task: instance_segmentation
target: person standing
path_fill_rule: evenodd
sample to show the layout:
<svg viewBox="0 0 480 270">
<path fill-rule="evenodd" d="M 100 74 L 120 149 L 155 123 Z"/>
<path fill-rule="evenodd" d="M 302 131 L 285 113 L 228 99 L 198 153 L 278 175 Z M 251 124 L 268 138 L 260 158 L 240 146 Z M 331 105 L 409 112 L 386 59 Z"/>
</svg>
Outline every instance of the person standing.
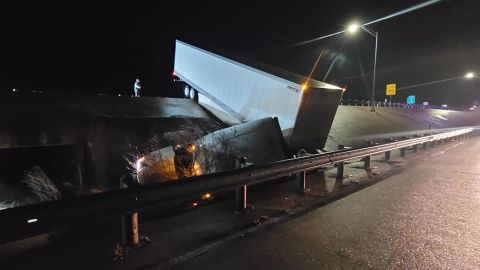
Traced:
<svg viewBox="0 0 480 270">
<path fill-rule="evenodd" d="M 141 83 L 139 79 L 137 78 L 134 84 L 134 91 L 135 97 L 140 97 Z"/>
</svg>

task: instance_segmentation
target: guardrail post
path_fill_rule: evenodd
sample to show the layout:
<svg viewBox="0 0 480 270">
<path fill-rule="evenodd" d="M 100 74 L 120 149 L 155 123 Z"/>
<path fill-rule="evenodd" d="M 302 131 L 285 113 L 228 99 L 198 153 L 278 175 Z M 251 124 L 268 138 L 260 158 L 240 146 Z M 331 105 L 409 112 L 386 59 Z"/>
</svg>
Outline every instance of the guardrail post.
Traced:
<svg viewBox="0 0 480 270">
<path fill-rule="evenodd" d="M 337 170 L 336 181 L 338 182 L 342 182 L 344 177 L 344 162 L 339 162 L 335 165 L 337 165 Z M 345 148 L 345 146 L 343 145 L 338 145 L 338 150 L 341 150 Z"/>
<path fill-rule="evenodd" d="M 247 186 L 245 185 L 235 189 L 235 206 L 236 210 L 240 210 L 241 211 L 246 209 L 247 207 Z M 236 161 L 236 167 L 237 169 L 242 168 L 246 166 L 246 158 L 244 157 L 238 157 Z"/>
<path fill-rule="evenodd" d="M 138 216 L 138 212 L 134 212 L 134 213 L 123 215 L 121 216 L 122 238 L 124 244 L 127 245 L 137 245 L 140 243 L 139 230 Z M 127 188 L 128 186 L 126 182 L 125 184 L 125 178 L 122 177 L 120 180 L 120 188 Z"/>
<path fill-rule="evenodd" d="M 391 151 L 386 151 L 385 154 L 385 160 L 388 161 L 391 159 Z M 392 139 L 388 139 L 387 138 L 386 143 L 392 142 Z"/>
<path fill-rule="evenodd" d="M 297 177 L 298 189 L 301 194 L 305 193 L 306 185 L 306 171 L 302 171 L 302 172 L 297 173 Z M 306 155 L 306 151 L 304 149 L 300 149 L 298 152 L 298 158 L 304 157 Z"/>
<path fill-rule="evenodd" d="M 371 156 L 369 155 L 370 156 L 365 156 L 364 159 L 364 165 L 365 169 L 370 169 L 371 167 Z"/>
<path fill-rule="evenodd" d="M 400 153 L 401 157 L 405 157 L 406 155 L 406 147 L 404 147 L 400 149 Z M 405 135 L 404 137 L 403 135 L 402 140 L 406 139 Z"/>
<path fill-rule="evenodd" d="M 364 159 L 364 165 L 365 169 L 370 169 L 371 165 L 371 156 L 369 155 L 370 156 L 365 156 Z M 371 141 L 367 141 L 368 146 L 372 146 L 373 144 L 373 142 Z"/>
<path fill-rule="evenodd" d="M 412 146 L 413 153 L 417 153 L 418 149 L 418 144 L 416 144 Z M 418 135 L 413 136 L 416 138 L 421 137 Z"/>
</svg>

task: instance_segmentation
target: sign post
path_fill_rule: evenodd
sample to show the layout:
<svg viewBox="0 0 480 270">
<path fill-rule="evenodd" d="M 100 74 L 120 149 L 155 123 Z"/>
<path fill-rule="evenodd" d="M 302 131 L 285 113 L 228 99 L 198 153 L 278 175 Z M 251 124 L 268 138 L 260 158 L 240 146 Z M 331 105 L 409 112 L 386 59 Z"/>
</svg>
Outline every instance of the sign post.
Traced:
<svg viewBox="0 0 480 270">
<path fill-rule="evenodd" d="M 389 96 L 390 102 L 391 105 L 391 100 L 393 95 L 396 95 L 396 84 L 387 84 L 386 87 L 386 95 Z"/>
</svg>

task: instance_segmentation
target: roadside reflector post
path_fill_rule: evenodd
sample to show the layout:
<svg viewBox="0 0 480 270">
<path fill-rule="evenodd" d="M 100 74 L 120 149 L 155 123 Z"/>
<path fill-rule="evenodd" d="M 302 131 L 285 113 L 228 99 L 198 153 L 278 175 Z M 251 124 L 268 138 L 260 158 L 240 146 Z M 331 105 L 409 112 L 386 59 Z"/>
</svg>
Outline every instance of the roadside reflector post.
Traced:
<svg viewBox="0 0 480 270">
<path fill-rule="evenodd" d="M 244 211 L 247 207 L 247 184 L 242 186 L 235 189 L 235 206 L 236 210 Z M 244 157 L 240 157 L 236 159 L 236 168 L 238 169 L 246 167 L 246 158 Z"/>
<path fill-rule="evenodd" d="M 297 177 L 298 189 L 301 194 L 304 194 L 306 189 L 306 171 L 302 171 L 302 172 L 297 173 Z M 306 156 L 306 151 L 303 149 L 299 149 L 297 157 L 300 158 Z"/>
<path fill-rule="evenodd" d="M 342 182 L 344 177 L 344 162 L 339 162 L 335 165 L 337 165 L 337 170 L 336 181 L 338 182 Z M 343 145 L 338 145 L 338 150 L 341 150 L 345 148 L 345 146 Z"/>
</svg>

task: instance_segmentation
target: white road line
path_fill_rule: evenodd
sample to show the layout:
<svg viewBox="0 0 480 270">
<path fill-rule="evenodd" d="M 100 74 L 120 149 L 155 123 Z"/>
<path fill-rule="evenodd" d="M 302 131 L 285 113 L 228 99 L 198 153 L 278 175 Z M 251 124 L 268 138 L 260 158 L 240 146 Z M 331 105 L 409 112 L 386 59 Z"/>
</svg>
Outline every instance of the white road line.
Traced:
<svg viewBox="0 0 480 270">
<path fill-rule="evenodd" d="M 443 154 L 447 151 L 464 143 L 465 142 L 461 142 L 457 144 L 456 144 L 445 149 L 441 151 L 435 153 L 430 156 L 433 157 Z"/>
</svg>

